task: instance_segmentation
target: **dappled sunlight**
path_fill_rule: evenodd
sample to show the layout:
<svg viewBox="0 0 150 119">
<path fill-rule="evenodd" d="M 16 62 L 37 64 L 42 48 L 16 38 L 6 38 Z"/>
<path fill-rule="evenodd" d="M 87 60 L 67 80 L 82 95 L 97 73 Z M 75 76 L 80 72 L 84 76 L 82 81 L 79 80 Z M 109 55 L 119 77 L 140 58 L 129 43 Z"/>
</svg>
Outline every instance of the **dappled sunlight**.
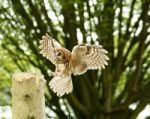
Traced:
<svg viewBox="0 0 150 119">
<path fill-rule="evenodd" d="M 16 72 L 29 72 L 43 74 L 47 82 L 45 86 L 45 99 L 47 119 L 52 118 L 61 118 L 86 119 L 126 119 L 130 118 L 135 119 L 144 119 L 150 115 L 150 108 L 149 104 L 150 100 L 150 95 L 148 92 L 150 89 L 150 22 L 150 0 L 102 0 L 77 0 L 73 1 L 53 0 L 17 0 L 0 0 L 0 67 L 0 118 L 12 119 L 11 118 L 11 79 L 12 74 Z M 40 53 L 39 42 L 46 33 L 61 44 L 64 47 L 71 51 L 73 47 L 79 44 L 83 44 L 92 45 L 90 44 L 102 45 L 108 52 L 109 60 L 105 70 L 89 70 L 84 75 L 78 76 L 72 76 L 73 88 L 73 92 L 60 98 L 55 95 L 48 85 L 52 78 L 52 76 L 47 72 L 50 70 L 54 71 L 55 67 L 50 61 L 42 57 Z M 87 46 L 87 51 L 84 55 L 90 52 L 96 52 L 96 50 L 91 50 Z M 98 56 L 94 55 L 96 60 Z M 80 63 L 84 65 L 84 61 Z"/>
</svg>

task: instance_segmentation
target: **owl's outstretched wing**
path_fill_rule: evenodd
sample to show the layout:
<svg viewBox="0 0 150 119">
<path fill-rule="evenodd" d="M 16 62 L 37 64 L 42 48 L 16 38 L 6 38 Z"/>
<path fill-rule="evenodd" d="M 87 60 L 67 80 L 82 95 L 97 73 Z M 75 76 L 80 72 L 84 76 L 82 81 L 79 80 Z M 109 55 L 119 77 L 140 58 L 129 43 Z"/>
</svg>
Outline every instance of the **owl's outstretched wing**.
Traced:
<svg viewBox="0 0 150 119">
<path fill-rule="evenodd" d="M 104 49 L 103 48 L 101 45 L 78 45 L 74 47 L 72 53 L 72 61 L 73 59 L 72 64 L 73 70 L 72 70 L 74 75 L 78 75 L 84 73 L 89 69 L 98 69 L 105 68 L 105 65 L 108 65 L 107 60 L 109 60 L 108 56 L 107 55 L 108 52 Z"/>
<path fill-rule="evenodd" d="M 54 64 L 56 64 L 56 59 L 55 54 L 56 56 L 55 51 L 56 48 L 61 48 L 61 46 L 56 40 L 52 38 L 47 34 L 44 36 L 43 35 L 41 42 L 40 40 L 40 44 L 39 48 L 41 49 L 40 54 L 41 54 L 48 59 Z"/>
</svg>

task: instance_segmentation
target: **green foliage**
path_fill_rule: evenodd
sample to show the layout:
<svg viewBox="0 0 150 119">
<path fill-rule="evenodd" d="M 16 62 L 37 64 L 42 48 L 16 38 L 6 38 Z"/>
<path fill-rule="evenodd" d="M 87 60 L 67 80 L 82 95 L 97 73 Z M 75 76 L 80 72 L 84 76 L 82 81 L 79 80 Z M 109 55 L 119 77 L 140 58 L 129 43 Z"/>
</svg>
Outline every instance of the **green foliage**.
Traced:
<svg viewBox="0 0 150 119">
<path fill-rule="evenodd" d="M 39 54 L 39 41 L 43 35 L 47 33 L 49 34 L 60 42 L 66 47 L 71 50 L 73 46 L 82 41 L 84 43 L 95 43 L 99 42 L 104 48 L 108 50 L 110 60 L 108 65 L 105 70 L 99 71 L 89 71 L 85 74 L 81 76 L 73 77 L 74 89 L 73 93 L 65 96 L 60 99 L 49 89 L 47 84 L 45 93 L 46 101 L 46 106 L 55 113 L 55 117 L 66 119 L 68 118 L 89 119 L 93 118 L 98 119 L 126 119 L 128 118 L 135 119 L 150 101 L 150 96 L 147 92 L 150 88 L 150 39 L 150 13 L 150 0 L 133 0 L 129 1 L 117 0 L 77 0 L 73 1 L 55 0 L 17 0 L 1 0 L 0 3 L 0 67 L 0 105 L 11 104 L 10 100 L 11 74 L 18 71 L 23 71 L 40 73 L 44 74 L 48 84 L 51 77 L 48 76 L 47 69 L 54 69 L 53 65 Z M 138 104 L 135 110 L 131 110 L 129 106 L 134 103 Z M 49 112 L 47 116 L 52 116 Z"/>
</svg>

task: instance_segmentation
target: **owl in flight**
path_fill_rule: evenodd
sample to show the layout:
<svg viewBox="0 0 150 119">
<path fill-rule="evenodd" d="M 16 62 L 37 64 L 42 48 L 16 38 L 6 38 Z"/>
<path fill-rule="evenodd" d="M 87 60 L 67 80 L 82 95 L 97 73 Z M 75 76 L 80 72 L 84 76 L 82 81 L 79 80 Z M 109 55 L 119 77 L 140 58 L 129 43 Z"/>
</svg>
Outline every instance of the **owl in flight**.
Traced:
<svg viewBox="0 0 150 119">
<path fill-rule="evenodd" d="M 104 49 L 103 49 L 101 45 L 77 45 L 73 47 L 72 52 L 61 46 L 61 44 L 57 42 L 57 41 L 46 34 L 46 35 L 42 37 L 39 48 L 41 49 L 40 53 L 46 58 L 52 62 L 55 66 L 55 72 L 52 72 L 53 76 L 53 77 L 49 84 L 50 88 L 58 95 L 56 96 L 62 96 L 66 93 L 67 94 L 71 92 L 72 92 L 73 88 L 72 80 L 71 78 L 71 74 L 75 75 L 79 75 L 84 73 L 89 69 L 98 69 L 105 68 L 105 65 L 108 65 L 107 60 L 109 60 L 108 56 L 105 54 L 109 53 Z"/>
</svg>

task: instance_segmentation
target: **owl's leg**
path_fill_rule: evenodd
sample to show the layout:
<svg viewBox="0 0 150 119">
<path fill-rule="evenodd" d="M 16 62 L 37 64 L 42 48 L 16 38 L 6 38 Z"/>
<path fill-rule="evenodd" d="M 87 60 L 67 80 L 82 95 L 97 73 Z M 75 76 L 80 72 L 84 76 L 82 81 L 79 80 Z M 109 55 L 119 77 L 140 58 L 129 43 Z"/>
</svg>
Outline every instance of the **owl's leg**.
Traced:
<svg viewBox="0 0 150 119">
<path fill-rule="evenodd" d="M 61 72 L 61 76 L 70 75 L 71 73 L 70 72 L 69 65 L 70 64 L 66 63 L 64 64 L 64 68 Z"/>
<path fill-rule="evenodd" d="M 54 72 L 50 70 L 48 70 L 48 75 L 50 76 L 54 76 L 52 77 L 56 76 L 60 76 L 61 74 L 59 71 L 55 70 L 55 72 Z"/>
</svg>

